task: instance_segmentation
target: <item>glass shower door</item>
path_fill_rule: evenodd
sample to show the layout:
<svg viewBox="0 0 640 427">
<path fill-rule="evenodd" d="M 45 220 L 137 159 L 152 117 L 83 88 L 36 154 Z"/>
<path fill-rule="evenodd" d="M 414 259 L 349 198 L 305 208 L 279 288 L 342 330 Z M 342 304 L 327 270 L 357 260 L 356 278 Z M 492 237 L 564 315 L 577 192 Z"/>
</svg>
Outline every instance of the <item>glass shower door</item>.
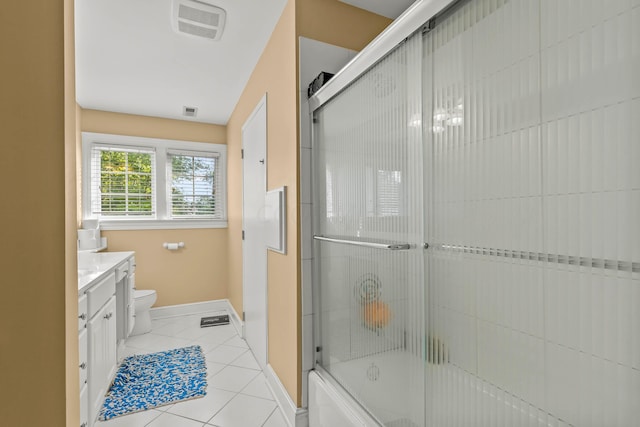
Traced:
<svg viewBox="0 0 640 427">
<path fill-rule="evenodd" d="M 428 427 L 533 427 L 636 426 L 640 417 L 640 279 L 640 194 L 639 153 L 640 117 L 639 53 L 640 3 L 630 1 L 464 0 L 440 17 L 424 39 L 425 116 L 431 117 L 425 140 L 433 167 L 428 199 L 427 349 L 438 350 L 440 357 L 427 356 L 426 373 Z"/>
<path fill-rule="evenodd" d="M 422 38 L 417 34 L 401 45 L 336 97 L 316 111 L 314 117 L 314 194 L 319 196 L 314 200 L 316 281 L 320 300 L 320 365 L 380 423 L 390 427 L 424 427 L 424 324 L 423 215 L 423 193 L 421 79 Z"/>
</svg>

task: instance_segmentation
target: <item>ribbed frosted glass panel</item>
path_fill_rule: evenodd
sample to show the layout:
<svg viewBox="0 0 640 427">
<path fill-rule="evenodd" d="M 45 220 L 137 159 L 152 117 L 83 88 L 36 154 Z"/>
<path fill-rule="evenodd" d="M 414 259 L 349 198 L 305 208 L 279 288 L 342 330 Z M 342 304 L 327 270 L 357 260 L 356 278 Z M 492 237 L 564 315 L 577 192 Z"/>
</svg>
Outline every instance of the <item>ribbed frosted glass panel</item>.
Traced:
<svg viewBox="0 0 640 427">
<path fill-rule="evenodd" d="M 314 217 L 316 234 L 339 239 L 343 243 L 316 241 L 314 255 L 320 302 L 321 365 L 378 420 L 387 426 L 400 427 L 424 426 L 424 289 L 422 244 L 424 235 L 423 216 L 423 163 L 421 91 L 422 36 L 417 34 L 401 45 L 314 114 Z M 409 250 L 388 250 L 353 245 L 367 242 L 410 243 Z"/>
<path fill-rule="evenodd" d="M 426 128 L 428 170 L 432 170 L 425 212 L 430 249 L 427 253 L 427 347 L 445 356 L 426 365 L 427 426 L 517 427 L 522 426 L 637 426 L 640 414 L 640 171 L 640 2 L 593 0 L 474 0 L 461 3 L 425 35 L 424 89 L 425 113 L 432 123 Z"/>
<path fill-rule="evenodd" d="M 638 123 L 640 117 L 640 1 L 582 1 L 572 3 L 541 0 L 541 101 L 543 181 L 544 252 L 558 255 L 558 262 L 544 263 L 545 384 L 548 411 L 572 425 L 637 426 L 640 421 L 640 284 L 638 272 L 640 257 L 640 159 Z"/>
<path fill-rule="evenodd" d="M 315 113 L 314 178 L 315 232 L 344 242 L 317 242 L 315 248 L 320 303 L 321 365 L 386 426 L 473 427 L 638 427 L 640 410 L 640 0 L 463 0 L 438 17 L 425 34 L 414 36 Z M 409 250 L 391 251 L 350 245 L 374 241 L 412 244 Z M 429 242 L 429 249 L 421 250 L 420 242 Z"/>
</svg>

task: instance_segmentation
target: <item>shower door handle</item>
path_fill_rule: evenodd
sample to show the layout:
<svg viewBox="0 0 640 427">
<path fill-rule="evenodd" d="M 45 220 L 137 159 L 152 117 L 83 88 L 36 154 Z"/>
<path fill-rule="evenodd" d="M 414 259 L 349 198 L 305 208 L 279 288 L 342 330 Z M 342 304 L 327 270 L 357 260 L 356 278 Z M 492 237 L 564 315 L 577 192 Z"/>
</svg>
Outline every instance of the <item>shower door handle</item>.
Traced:
<svg viewBox="0 0 640 427">
<path fill-rule="evenodd" d="M 411 248 L 411 245 L 408 243 L 399 243 L 377 242 L 363 241 L 361 240 L 345 239 L 329 237 L 315 235 L 314 238 L 316 240 L 349 245 L 371 248 L 379 249 L 392 250 L 407 250 Z"/>
</svg>

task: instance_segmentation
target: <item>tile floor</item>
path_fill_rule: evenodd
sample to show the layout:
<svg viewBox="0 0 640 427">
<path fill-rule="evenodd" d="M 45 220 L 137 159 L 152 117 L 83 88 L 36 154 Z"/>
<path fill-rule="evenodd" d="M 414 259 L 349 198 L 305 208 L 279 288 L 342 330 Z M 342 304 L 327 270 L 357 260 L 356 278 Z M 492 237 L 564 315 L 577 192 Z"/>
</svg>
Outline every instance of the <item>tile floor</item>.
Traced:
<svg viewBox="0 0 640 427">
<path fill-rule="evenodd" d="M 245 341 L 241 339 L 232 325 L 228 325 L 203 328 L 199 326 L 200 318 L 208 314 L 193 316 L 185 316 L 154 320 L 151 333 L 130 337 L 126 342 L 125 356 L 148 353 L 197 344 L 201 346 L 206 357 L 208 381 L 207 395 L 202 398 L 177 403 L 129 415 L 118 417 L 105 422 L 97 422 L 94 427 L 288 427 L 286 422 L 267 385 L 266 380 Z"/>
</svg>

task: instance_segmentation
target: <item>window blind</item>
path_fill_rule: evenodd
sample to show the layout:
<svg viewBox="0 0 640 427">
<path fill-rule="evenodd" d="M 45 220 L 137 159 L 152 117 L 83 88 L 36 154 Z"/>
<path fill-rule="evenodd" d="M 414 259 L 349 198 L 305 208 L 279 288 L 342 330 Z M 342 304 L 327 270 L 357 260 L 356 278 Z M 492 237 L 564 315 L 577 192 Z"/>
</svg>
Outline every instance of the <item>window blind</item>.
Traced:
<svg viewBox="0 0 640 427">
<path fill-rule="evenodd" d="M 95 144 L 92 150 L 91 165 L 91 210 L 93 214 L 116 217 L 123 216 L 151 217 L 155 215 L 156 185 L 155 180 L 156 158 L 154 149 Z"/>
<path fill-rule="evenodd" d="M 389 216 L 400 216 L 402 212 L 401 202 L 403 201 L 401 192 L 402 188 L 402 171 L 388 170 L 377 170 L 377 215 L 382 217 Z"/>
<path fill-rule="evenodd" d="M 221 183 L 219 168 L 219 155 L 215 153 L 194 152 L 178 150 L 169 150 L 168 155 L 170 194 L 169 200 L 171 217 L 175 218 L 182 217 L 199 217 L 222 218 L 224 213 Z"/>
</svg>

